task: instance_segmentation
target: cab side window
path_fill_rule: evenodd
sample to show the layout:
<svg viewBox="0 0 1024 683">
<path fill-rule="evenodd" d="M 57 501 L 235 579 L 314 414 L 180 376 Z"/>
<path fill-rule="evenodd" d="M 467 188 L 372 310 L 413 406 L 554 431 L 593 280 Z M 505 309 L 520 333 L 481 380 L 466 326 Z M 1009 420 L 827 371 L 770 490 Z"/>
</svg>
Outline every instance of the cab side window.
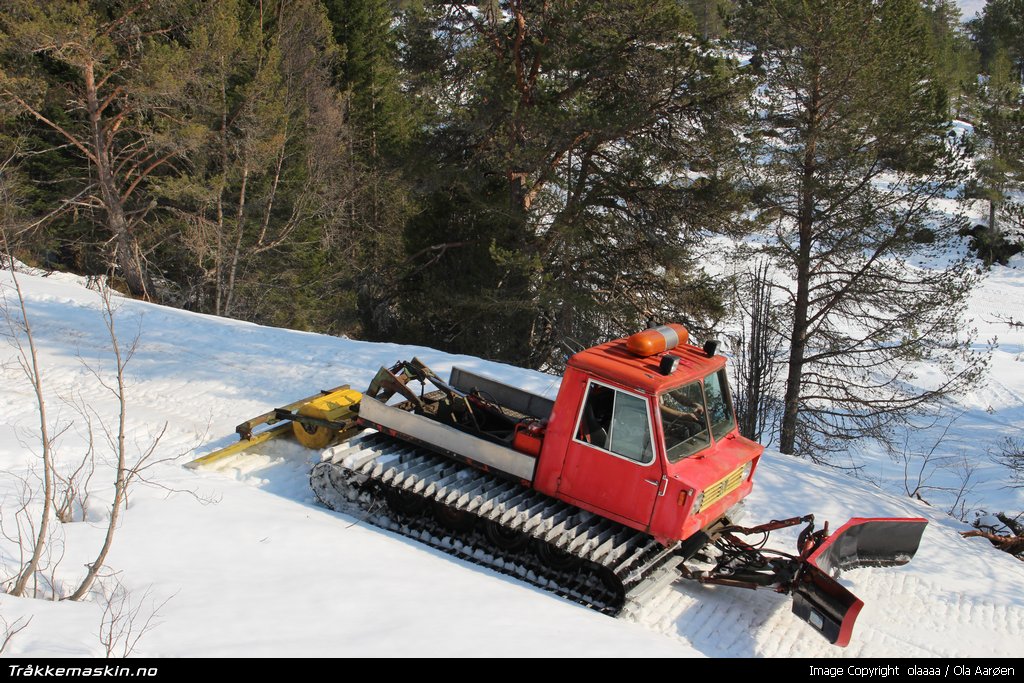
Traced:
<svg viewBox="0 0 1024 683">
<path fill-rule="evenodd" d="M 653 461 L 653 451 L 647 405 L 643 398 L 592 382 L 589 387 L 580 418 L 576 439 L 588 444 L 641 463 L 647 463 Z"/>
</svg>

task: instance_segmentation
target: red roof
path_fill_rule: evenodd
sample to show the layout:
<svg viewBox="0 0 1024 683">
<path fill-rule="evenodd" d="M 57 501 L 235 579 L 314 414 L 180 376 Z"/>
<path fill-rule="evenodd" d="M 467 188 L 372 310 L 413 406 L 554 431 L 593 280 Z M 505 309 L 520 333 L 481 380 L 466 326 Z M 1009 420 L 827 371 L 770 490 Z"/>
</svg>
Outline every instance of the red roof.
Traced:
<svg viewBox="0 0 1024 683">
<path fill-rule="evenodd" d="M 639 357 L 629 353 L 625 338 L 603 343 L 581 352 L 570 358 L 568 365 L 582 370 L 597 377 L 607 379 L 648 394 L 655 394 L 687 383 L 695 379 L 702 378 L 723 367 L 726 360 L 724 356 L 707 357 L 701 348 L 685 343 L 666 352 L 647 357 Z M 660 359 L 666 354 L 680 357 L 680 362 L 675 372 L 667 376 L 659 372 Z"/>
</svg>

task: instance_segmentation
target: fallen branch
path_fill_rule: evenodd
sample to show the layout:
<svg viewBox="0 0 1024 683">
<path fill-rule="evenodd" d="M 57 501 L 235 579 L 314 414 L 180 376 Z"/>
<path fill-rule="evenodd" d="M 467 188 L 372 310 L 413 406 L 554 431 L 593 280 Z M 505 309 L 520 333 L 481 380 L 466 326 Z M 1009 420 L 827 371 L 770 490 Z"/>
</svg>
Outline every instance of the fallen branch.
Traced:
<svg viewBox="0 0 1024 683">
<path fill-rule="evenodd" d="M 1024 536 L 1018 535 L 1002 535 L 980 530 L 973 530 L 960 533 L 965 538 L 978 537 L 985 538 L 998 548 L 1003 551 L 1018 557 L 1024 561 L 1024 557 L 1020 557 L 1024 552 Z"/>
</svg>

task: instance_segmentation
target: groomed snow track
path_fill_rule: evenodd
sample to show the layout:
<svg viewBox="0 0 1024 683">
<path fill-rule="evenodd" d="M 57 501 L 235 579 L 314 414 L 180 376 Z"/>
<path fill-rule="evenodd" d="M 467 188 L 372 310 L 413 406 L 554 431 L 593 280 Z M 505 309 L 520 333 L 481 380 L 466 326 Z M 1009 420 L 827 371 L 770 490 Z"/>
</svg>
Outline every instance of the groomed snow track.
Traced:
<svg viewBox="0 0 1024 683">
<path fill-rule="evenodd" d="M 680 576 L 681 556 L 642 533 L 501 478 L 375 431 L 367 431 L 325 453 L 325 459 L 314 467 L 309 478 L 317 500 L 331 509 L 357 515 L 380 527 L 414 539 L 446 553 L 511 576 L 611 616 L 633 611 L 633 606 Z M 532 544 L 494 543 L 494 536 L 530 537 Z M 416 510 L 421 501 L 433 506 L 433 510 Z"/>
</svg>

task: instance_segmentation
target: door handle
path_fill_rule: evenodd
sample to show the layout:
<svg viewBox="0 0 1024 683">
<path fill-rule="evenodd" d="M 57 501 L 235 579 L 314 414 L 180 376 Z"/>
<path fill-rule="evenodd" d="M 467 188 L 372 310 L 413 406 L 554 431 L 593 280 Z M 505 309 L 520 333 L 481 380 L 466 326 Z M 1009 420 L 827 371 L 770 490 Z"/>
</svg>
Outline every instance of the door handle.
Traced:
<svg viewBox="0 0 1024 683">
<path fill-rule="evenodd" d="M 659 480 L 644 479 L 643 481 L 650 484 L 658 487 L 658 497 L 662 497 L 666 494 L 668 485 L 668 479 L 667 475 L 663 475 L 661 479 Z"/>
</svg>

